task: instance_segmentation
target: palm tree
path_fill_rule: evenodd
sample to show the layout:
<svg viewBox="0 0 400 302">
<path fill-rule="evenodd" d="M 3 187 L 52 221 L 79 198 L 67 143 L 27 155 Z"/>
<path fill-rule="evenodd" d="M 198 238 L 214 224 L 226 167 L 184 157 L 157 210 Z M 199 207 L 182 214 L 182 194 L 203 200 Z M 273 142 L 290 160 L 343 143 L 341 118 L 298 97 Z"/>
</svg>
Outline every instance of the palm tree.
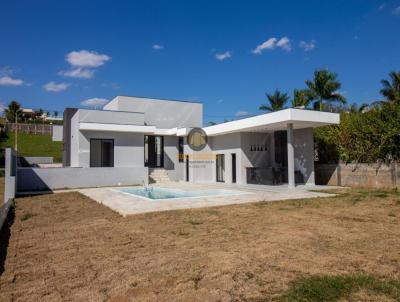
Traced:
<svg viewBox="0 0 400 302">
<path fill-rule="evenodd" d="M 393 71 L 389 73 L 389 75 L 391 82 L 388 81 L 390 80 L 383 79 L 385 80 L 381 80 L 383 87 L 380 91 L 380 92 L 388 101 L 400 103 L 400 71 L 398 72 Z"/>
<path fill-rule="evenodd" d="M 294 89 L 294 97 L 292 101 L 292 107 L 302 107 L 300 106 L 308 107 L 309 104 L 311 100 L 310 92 L 306 89 L 302 89 L 298 90 L 299 89 Z"/>
<path fill-rule="evenodd" d="M 7 108 L 5 110 L 6 119 L 10 122 L 15 122 L 16 117 L 20 116 L 22 112 L 21 106 L 17 101 L 13 100 L 9 103 L 9 104 Z"/>
<path fill-rule="evenodd" d="M 288 101 L 289 97 L 287 93 L 283 93 L 276 89 L 274 93 L 275 94 L 266 94 L 269 104 L 262 104 L 259 108 L 260 110 L 269 111 L 276 111 L 284 109 L 287 101 Z"/>
<path fill-rule="evenodd" d="M 314 73 L 314 77 L 313 81 L 307 79 L 306 84 L 310 92 L 311 97 L 319 107 L 320 111 L 322 111 L 324 101 L 331 102 L 337 101 L 345 105 L 346 101 L 344 96 L 337 92 L 341 87 L 341 83 L 337 79 L 337 75 L 326 70 L 316 70 Z"/>
</svg>

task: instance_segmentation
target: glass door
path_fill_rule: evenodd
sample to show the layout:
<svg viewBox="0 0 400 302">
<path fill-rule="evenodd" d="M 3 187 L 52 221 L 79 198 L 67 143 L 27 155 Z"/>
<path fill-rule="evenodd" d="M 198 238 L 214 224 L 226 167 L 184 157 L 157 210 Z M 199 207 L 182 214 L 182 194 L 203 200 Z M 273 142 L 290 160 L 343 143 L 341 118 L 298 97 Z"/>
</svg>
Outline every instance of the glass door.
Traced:
<svg viewBox="0 0 400 302">
<path fill-rule="evenodd" d="M 149 167 L 152 168 L 156 168 L 163 167 L 164 161 L 164 143 L 163 136 L 145 136 L 144 139 L 144 165 Z"/>
<path fill-rule="evenodd" d="M 224 154 L 217 154 L 216 157 L 216 181 L 219 182 L 224 182 L 225 166 Z"/>
</svg>

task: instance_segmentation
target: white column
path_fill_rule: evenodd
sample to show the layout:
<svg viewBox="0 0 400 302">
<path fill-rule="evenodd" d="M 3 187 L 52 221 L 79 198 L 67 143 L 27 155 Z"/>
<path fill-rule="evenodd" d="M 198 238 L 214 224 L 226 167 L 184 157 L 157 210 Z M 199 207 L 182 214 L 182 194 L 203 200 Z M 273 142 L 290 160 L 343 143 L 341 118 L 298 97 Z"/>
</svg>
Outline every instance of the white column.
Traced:
<svg viewBox="0 0 400 302">
<path fill-rule="evenodd" d="M 293 124 L 288 122 L 287 127 L 287 140 L 288 170 L 288 187 L 290 188 L 294 188 L 295 186 L 295 180 L 294 159 L 294 147 L 293 142 Z"/>
</svg>

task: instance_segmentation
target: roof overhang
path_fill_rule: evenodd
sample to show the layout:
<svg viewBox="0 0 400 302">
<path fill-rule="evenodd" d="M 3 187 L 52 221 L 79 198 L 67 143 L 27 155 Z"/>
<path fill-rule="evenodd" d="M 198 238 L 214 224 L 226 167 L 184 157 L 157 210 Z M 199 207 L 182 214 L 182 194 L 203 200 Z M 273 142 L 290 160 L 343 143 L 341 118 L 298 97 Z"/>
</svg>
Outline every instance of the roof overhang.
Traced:
<svg viewBox="0 0 400 302">
<path fill-rule="evenodd" d="M 132 125 L 115 124 L 101 123 L 87 123 L 83 122 L 79 123 L 79 130 L 90 131 L 100 131 L 121 132 L 140 133 L 149 134 L 154 134 L 156 130 L 155 126 Z"/>
<path fill-rule="evenodd" d="M 266 132 L 283 130 L 287 130 L 287 124 L 293 124 L 293 129 L 312 128 L 334 124 L 339 124 L 340 120 L 340 115 L 336 113 L 322 112 L 309 110 L 295 109 L 292 108 L 243 119 L 224 123 L 203 128 L 208 136 L 214 136 L 239 132 Z"/>
<path fill-rule="evenodd" d="M 79 122 L 79 130 L 88 131 L 98 131 L 121 132 L 127 132 L 149 134 L 155 135 L 178 136 L 186 136 L 191 128 L 174 128 L 168 129 L 156 128 L 155 126 L 135 125 L 114 124 L 108 123 L 95 123 L 89 122 L 91 123 Z"/>
</svg>

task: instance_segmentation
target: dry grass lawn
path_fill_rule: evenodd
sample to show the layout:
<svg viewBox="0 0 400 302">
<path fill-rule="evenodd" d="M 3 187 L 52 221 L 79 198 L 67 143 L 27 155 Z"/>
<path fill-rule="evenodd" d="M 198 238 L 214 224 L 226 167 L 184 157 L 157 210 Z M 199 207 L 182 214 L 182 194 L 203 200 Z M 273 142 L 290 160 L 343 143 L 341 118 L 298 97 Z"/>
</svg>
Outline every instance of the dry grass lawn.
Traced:
<svg viewBox="0 0 400 302">
<path fill-rule="evenodd" d="M 313 276 L 369 275 L 380 280 L 400 280 L 400 192 L 353 190 L 330 198 L 249 204 L 191 210 L 184 210 L 135 215 L 124 218 L 107 208 L 78 193 L 65 193 L 16 199 L 15 215 L 7 236 L 7 228 L 3 229 L 2 248 L 6 258 L 0 261 L 0 301 L 218 301 L 278 301 L 289 291 L 293 280 Z M 395 294 L 391 297 L 361 289 L 338 301 L 397 301 Z"/>
</svg>

